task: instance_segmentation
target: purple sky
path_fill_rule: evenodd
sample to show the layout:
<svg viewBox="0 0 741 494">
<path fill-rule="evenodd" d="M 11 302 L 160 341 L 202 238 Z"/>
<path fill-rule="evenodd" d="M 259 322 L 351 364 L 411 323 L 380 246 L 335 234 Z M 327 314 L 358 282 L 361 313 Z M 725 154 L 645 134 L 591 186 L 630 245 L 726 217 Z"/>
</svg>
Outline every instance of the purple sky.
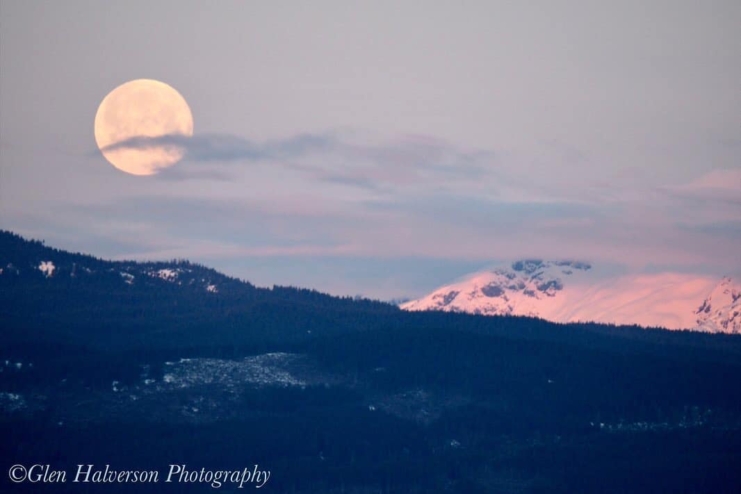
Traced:
<svg viewBox="0 0 741 494">
<path fill-rule="evenodd" d="M 292 284 L 343 294 L 388 298 L 420 295 L 463 274 L 498 261 L 524 257 L 575 258 L 638 270 L 680 270 L 722 274 L 741 272 L 741 5 L 738 1 L 504 2 L 206 2 L 184 1 L 68 2 L 10 1 L 0 2 L 0 226 L 54 245 L 107 258 L 189 258 L 261 285 Z M 191 105 L 196 129 L 184 161 L 154 177 L 129 176 L 110 166 L 96 149 L 92 129 L 97 105 L 110 90 L 128 79 L 155 78 L 176 87 Z"/>
</svg>

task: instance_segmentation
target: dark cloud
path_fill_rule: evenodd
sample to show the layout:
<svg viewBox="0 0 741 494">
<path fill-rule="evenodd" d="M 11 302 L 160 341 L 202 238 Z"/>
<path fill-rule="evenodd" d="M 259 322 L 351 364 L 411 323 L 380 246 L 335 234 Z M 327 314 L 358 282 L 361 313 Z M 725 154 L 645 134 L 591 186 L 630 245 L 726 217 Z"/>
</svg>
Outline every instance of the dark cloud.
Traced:
<svg viewBox="0 0 741 494">
<path fill-rule="evenodd" d="M 437 182 L 446 183 L 451 180 L 474 181 L 488 174 L 496 158 L 495 153 L 478 151 L 470 152 L 462 151 L 443 141 L 432 139 L 410 138 L 377 144 L 357 144 L 332 134 L 301 134 L 285 139 L 270 140 L 260 143 L 231 134 L 201 134 L 191 137 L 183 135 L 167 135 L 159 137 L 134 137 L 106 147 L 103 151 L 122 149 L 145 149 L 174 146 L 184 150 L 186 162 L 206 164 L 211 163 L 216 167 L 205 170 L 198 167 L 173 167 L 160 172 L 163 179 L 178 180 L 200 178 L 219 180 L 230 180 L 230 164 L 237 162 L 274 162 L 284 167 L 310 175 L 317 181 L 351 186 L 371 190 L 382 190 L 390 186 L 402 186 Z"/>
<path fill-rule="evenodd" d="M 193 136 L 178 134 L 171 134 L 155 137 L 136 136 L 105 147 L 102 151 L 111 151 L 121 149 L 150 149 L 160 147 L 180 147 L 186 152 L 187 159 L 199 162 L 250 161 L 291 157 L 326 148 L 329 140 L 325 137 L 310 135 L 299 135 L 290 139 L 269 141 L 262 143 L 257 143 L 241 137 L 229 134 L 201 134 Z"/>
</svg>

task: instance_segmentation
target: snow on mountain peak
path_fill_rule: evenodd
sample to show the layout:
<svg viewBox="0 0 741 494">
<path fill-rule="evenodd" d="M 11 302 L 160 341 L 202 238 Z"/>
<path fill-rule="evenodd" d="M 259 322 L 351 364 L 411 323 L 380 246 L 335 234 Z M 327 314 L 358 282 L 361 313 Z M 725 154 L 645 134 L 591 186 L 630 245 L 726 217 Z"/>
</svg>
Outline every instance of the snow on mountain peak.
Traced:
<svg viewBox="0 0 741 494">
<path fill-rule="evenodd" d="M 741 286 L 735 284 L 733 278 L 726 276 L 721 281 L 703 301 L 694 313 L 697 315 L 696 321 L 698 328 L 708 331 L 716 332 L 741 333 Z"/>
<path fill-rule="evenodd" d="M 678 273 L 611 275 L 587 262 L 574 260 L 546 261 L 538 259 L 524 259 L 471 275 L 459 282 L 439 288 L 427 296 L 402 304 L 401 308 L 407 310 L 437 310 L 488 315 L 520 315 L 538 317 L 558 322 L 597 322 L 665 327 L 671 329 L 696 329 L 715 332 L 741 333 L 741 287 L 727 276 L 718 284 L 717 279 Z"/>
<path fill-rule="evenodd" d="M 548 300 L 558 298 L 565 285 L 565 280 L 591 269 L 591 264 L 578 261 L 545 261 L 537 259 L 527 259 L 514 262 L 510 265 L 504 266 L 474 274 L 462 282 L 439 289 L 425 298 L 403 304 L 402 308 L 409 310 L 441 310 L 490 315 L 538 315 L 544 307 L 554 305 Z"/>
</svg>

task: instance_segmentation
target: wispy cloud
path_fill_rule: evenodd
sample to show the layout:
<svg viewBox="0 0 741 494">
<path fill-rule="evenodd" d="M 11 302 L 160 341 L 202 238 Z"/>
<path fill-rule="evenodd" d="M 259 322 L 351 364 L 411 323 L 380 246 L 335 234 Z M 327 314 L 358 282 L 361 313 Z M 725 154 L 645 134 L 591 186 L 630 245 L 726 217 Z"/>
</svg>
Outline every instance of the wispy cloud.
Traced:
<svg viewBox="0 0 741 494">
<path fill-rule="evenodd" d="M 170 134 L 155 137 L 141 136 L 135 136 L 102 148 L 102 152 L 124 149 L 132 149 L 143 150 L 161 147 L 177 147 L 185 150 L 188 159 L 198 162 L 254 161 L 298 156 L 315 150 L 325 148 L 330 142 L 329 137 L 314 135 L 299 135 L 288 139 L 258 143 L 245 138 L 230 134 L 200 134 L 192 136 L 177 134 Z"/>
<path fill-rule="evenodd" d="M 675 196 L 706 201 L 726 201 L 741 206 L 741 168 L 733 169 L 715 169 L 703 175 L 688 183 L 680 185 L 664 187 L 664 191 Z M 741 216 L 741 209 L 739 213 Z"/>
<path fill-rule="evenodd" d="M 103 151 L 123 149 L 148 149 L 173 146 L 184 150 L 186 166 L 178 166 L 165 169 L 159 174 L 163 179 L 180 180 L 191 178 L 219 180 L 230 180 L 237 163 L 268 163 L 299 172 L 318 181 L 374 190 L 385 190 L 390 187 L 414 187 L 423 184 L 440 184 L 441 186 L 455 182 L 474 182 L 491 173 L 496 161 L 495 153 L 482 151 L 466 151 L 440 140 L 415 136 L 408 136 L 385 142 L 369 142 L 328 133 L 324 134 L 300 134 L 289 138 L 259 142 L 230 134 L 170 135 L 155 137 L 133 137 L 106 147 Z"/>
</svg>

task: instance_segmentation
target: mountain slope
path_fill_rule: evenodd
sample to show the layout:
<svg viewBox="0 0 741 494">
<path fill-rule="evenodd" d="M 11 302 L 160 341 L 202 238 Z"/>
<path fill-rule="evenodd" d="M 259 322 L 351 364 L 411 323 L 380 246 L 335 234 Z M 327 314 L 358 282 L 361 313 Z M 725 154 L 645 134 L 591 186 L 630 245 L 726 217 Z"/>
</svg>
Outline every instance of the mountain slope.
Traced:
<svg viewBox="0 0 741 494">
<path fill-rule="evenodd" d="M 634 324 L 672 329 L 698 329 L 709 332 L 741 333 L 741 288 L 729 276 L 720 281 L 707 277 L 670 273 L 616 276 L 602 272 L 589 263 L 577 261 L 546 261 L 529 259 L 474 274 L 459 282 L 439 288 L 423 298 L 402 304 L 403 309 L 412 311 L 437 310 L 489 315 L 522 315 L 538 317 L 557 322 L 589 321 L 619 324 Z"/>
<path fill-rule="evenodd" d="M 196 345 L 220 345 L 230 342 L 251 343 L 305 338 L 313 331 L 337 331 L 370 314 L 380 315 L 401 313 L 397 307 L 376 301 L 331 296 L 314 290 L 285 287 L 261 288 L 200 265 L 181 260 L 162 262 L 109 261 L 48 247 L 37 241 L 31 241 L 9 232 L 0 231 L 0 317 L 6 329 L 0 338 L 27 339 L 30 334 L 42 334 L 46 337 L 108 347 L 180 347 Z"/>
<path fill-rule="evenodd" d="M 13 465 L 47 464 L 73 475 L 79 465 L 98 461 L 97 468 L 163 470 L 171 461 L 196 469 L 242 470 L 257 465 L 274 473 L 267 488 L 272 492 L 321 493 L 360 492 L 471 494 L 493 492 L 552 493 L 739 492 L 738 458 L 741 454 L 741 389 L 731 383 L 741 372 L 741 336 L 665 331 L 592 324 L 559 325 L 536 318 L 404 311 L 388 304 L 334 297 L 296 288 L 259 288 L 186 261 L 154 263 L 111 262 L 58 250 L 0 231 L 0 437 L 1 466 L 7 473 Z M 524 288 L 549 301 L 567 289 L 523 263 Z M 711 314 L 736 295 L 724 288 L 713 294 L 701 314 Z M 36 483 L 12 484 L 7 476 L 0 478 L 0 492 L 39 492 Z M 54 492 L 90 492 L 83 484 L 55 484 Z M 594 267 L 558 265 L 561 270 L 592 277 Z M 207 483 L 179 483 L 176 492 L 203 492 Z M 134 492 L 161 492 L 161 484 L 136 484 Z M 485 290 L 495 296 L 497 286 Z"/>
</svg>

